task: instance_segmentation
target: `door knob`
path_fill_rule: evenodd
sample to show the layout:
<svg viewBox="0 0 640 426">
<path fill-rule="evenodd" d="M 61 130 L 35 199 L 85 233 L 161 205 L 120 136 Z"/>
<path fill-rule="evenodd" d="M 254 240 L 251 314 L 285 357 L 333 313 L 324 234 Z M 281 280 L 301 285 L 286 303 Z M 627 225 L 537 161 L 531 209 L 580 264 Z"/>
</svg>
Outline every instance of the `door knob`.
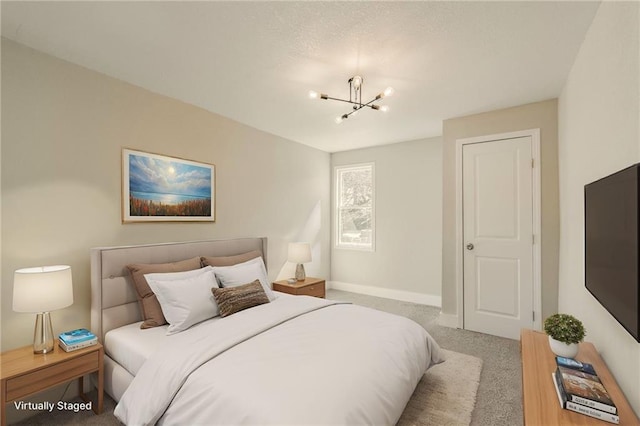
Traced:
<svg viewBox="0 0 640 426">
<path fill-rule="evenodd" d="M 472 243 L 468 243 L 466 246 L 467 250 L 472 250 L 474 249 L 474 245 Z"/>
</svg>

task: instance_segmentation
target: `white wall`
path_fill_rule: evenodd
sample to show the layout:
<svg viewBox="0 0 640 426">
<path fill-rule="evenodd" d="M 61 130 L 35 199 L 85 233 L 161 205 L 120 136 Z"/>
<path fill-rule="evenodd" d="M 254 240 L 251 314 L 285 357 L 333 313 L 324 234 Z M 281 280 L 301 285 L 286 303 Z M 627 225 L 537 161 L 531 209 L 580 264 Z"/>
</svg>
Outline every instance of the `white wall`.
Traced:
<svg viewBox="0 0 640 426">
<path fill-rule="evenodd" d="M 12 312 L 13 272 L 17 268 L 53 264 L 68 264 L 72 266 L 75 300 L 71 307 L 53 312 L 54 332 L 90 326 L 90 293 L 89 248 L 99 246 L 254 236 L 269 237 L 268 262 L 270 279 L 275 279 L 286 260 L 288 242 L 303 239 L 314 242 L 314 262 L 306 266 L 310 275 L 329 277 L 329 231 L 330 157 L 327 153 L 265 133 L 203 110 L 46 55 L 2 38 L 2 194 L 2 311 L 1 315 L 2 351 L 30 344 L 36 315 Z M 216 223 L 177 223 L 121 224 L 121 147 L 126 147 L 216 164 Z"/>
<path fill-rule="evenodd" d="M 640 415 L 640 346 L 590 294 L 584 287 L 584 220 L 583 189 L 585 184 L 640 161 L 640 92 L 639 41 L 640 3 L 603 2 L 588 32 L 559 99 L 559 167 L 561 227 L 559 284 L 559 311 L 572 314 L 583 321 L 587 330 L 586 340 L 593 342 L 609 367 L 636 413 Z"/>
<path fill-rule="evenodd" d="M 374 252 L 342 249 L 335 248 L 335 219 L 333 225 L 331 274 L 333 287 L 351 291 L 439 306 L 441 290 L 442 156 L 442 138 L 426 139 L 364 149 L 334 153 L 330 156 L 332 168 L 336 166 L 370 162 L 375 163 L 375 213 L 376 239 Z M 332 197 L 332 207 L 335 203 L 335 193 Z"/>
</svg>

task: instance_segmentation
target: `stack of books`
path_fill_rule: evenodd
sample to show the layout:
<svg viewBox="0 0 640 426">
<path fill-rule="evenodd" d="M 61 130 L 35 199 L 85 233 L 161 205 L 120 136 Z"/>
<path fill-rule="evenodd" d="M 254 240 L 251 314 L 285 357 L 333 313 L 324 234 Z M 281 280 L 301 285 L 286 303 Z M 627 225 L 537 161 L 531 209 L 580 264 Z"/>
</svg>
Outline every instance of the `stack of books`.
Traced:
<svg viewBox="0 0 640 426">
<path fill-rule="evenodd" d="M 619 424 L 619 418 L 617 408 L 600 380 L 591 364 L 583 363 L 570 358 L 556 357 L 557 369 L 552 375 L 560 404 L 562 408 L 586 415 L 615 424 Z"/>
<path fill-rule="evenodd" d="M 61 333 L 58 339 L 59 345 L 64 351 L 68 352 L 80 349 L 97 344 L 97 337 L 90 331 L 84 328 L 83 328 Z"/>
</svg>

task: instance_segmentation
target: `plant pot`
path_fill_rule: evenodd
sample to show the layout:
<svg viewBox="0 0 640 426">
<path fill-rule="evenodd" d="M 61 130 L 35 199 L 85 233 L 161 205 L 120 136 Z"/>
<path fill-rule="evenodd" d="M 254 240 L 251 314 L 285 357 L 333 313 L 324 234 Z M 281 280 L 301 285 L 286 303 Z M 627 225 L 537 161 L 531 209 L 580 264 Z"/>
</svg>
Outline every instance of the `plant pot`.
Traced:
<svg viewBox="0 0 640 426">
<path fill-rule="evenodd" d="M 575 343 L 569 344 L 556 340 L 549 336 L 549 343 L 551 351 L 556 355 L 568 358 L 574 358 L 578 354 L 579 346 Z"/>
</svg>

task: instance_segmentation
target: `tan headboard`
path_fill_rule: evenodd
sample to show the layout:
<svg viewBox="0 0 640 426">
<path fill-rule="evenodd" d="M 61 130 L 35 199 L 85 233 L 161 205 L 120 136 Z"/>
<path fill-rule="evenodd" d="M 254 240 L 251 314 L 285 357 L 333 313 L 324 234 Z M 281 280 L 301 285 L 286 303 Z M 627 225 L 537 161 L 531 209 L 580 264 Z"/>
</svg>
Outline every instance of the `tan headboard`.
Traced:
<svg viewBox="0 0 640 426">
<path fill-rule="evenodd" d="M 128 324 L 142 320 L 135 291 L 126 265 L 133 263 L 162 263 L 178 261 L 199 256 L 226 256 L 240 254 L 254 250 L 261 251 L 266 266 L 267 263 L 267 238 L 261 237 L 224 240 L 195 241 L 131 246 L 109 247 L 95 248 L 91 249 L 91 330 L 103 343 L 104 335 L 110 330 Z"/>
</svg>

